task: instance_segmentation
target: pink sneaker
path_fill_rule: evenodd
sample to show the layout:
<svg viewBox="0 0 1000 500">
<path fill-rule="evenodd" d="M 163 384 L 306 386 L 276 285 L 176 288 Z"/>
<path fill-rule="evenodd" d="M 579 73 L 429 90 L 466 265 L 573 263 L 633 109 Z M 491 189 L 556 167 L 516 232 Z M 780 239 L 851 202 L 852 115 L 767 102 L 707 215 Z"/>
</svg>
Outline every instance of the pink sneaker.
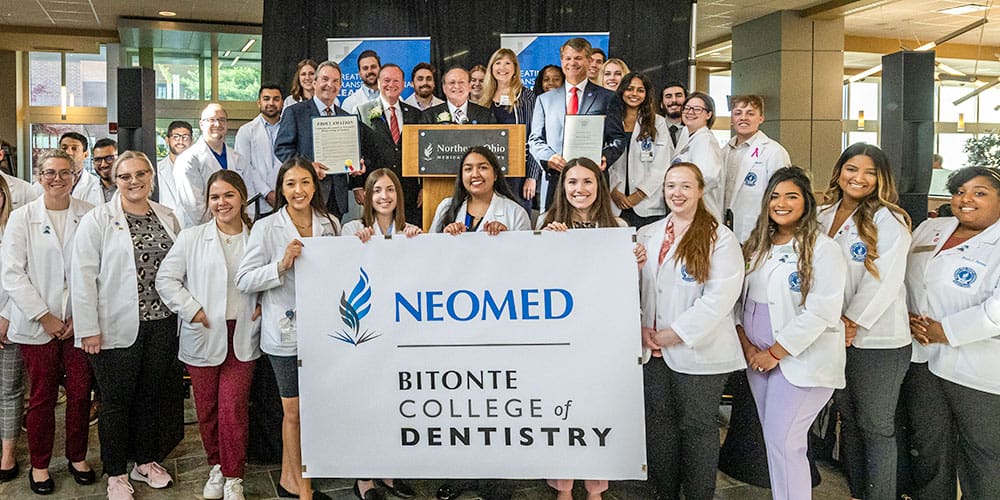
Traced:
<svg viewBox="0 0 1000 500">
<path fill-rule="evenodd" d="M 129 482 L 127 476 L 123 474 L 118 476 L 109 476 L 108 481 L 107 492 L 108 500 L 133 500 L 134 489 Z"/>
<path fill-rule="evenodd" d="M 129 476 L 133 480 L 145 483 L 152 488 L 157 489 L 167 488 L 172 485 L 172 479 L 168 472 L 159 464 L 155 462 L 151 462 L 143 465 L 135 465 Z"/>
</svg>

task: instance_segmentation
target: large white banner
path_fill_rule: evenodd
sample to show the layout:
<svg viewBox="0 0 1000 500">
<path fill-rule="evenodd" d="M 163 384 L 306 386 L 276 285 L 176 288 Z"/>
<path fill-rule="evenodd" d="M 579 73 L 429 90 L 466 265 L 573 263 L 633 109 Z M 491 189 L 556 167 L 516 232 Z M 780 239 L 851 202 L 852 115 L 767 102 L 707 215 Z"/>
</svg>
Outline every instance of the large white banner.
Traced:
<svg viewBox="0 0 1000 500">
<path fill-rule="evenodd" d="M 364 245 L 355 237 L 308 238 L 295 265 L 303 464 L 309 477 L 514 478 L 645 479 L 644 418 L 637 272 L 631 228 L 548 232 L 509 232 L 494 236 L 478 233 L 455 236 L 436 234 L 373 240 Z"/>
</svg>

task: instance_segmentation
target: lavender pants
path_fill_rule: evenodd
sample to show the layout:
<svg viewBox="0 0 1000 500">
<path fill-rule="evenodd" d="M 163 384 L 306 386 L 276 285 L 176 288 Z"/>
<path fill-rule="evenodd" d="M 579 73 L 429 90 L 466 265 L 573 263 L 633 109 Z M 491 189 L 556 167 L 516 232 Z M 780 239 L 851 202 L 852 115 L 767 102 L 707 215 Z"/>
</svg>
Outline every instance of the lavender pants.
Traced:
<svg viewBox="0 0 1000 500">
<path fill-rule="evenodd" d="M 780 365 L 774 369 L 763 373 L 748 368 L 747 374 L 751 390 L 755 400 L 764 435 L 773 499 L 778 500 L 811 498 L 811 477 L 807 454 L 808 430 L 818 414 L 830 399 L 834 391 L 831 387 L 799 387 L 792 384 L 783 376 Z M 747 300 L 744 306 L 743 325 L 749 341 L 760 349 L 767 349 L 774 343 L 768 305 Z"/>
</svg>

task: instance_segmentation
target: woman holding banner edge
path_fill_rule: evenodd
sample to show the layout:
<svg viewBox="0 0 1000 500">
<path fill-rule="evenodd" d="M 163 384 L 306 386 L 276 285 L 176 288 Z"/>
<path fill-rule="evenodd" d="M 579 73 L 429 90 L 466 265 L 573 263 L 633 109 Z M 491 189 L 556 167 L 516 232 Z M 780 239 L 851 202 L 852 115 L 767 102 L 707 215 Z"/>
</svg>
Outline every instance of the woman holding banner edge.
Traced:
<svg viewBox="0 0 1000 500">
<path fill-rule="evenodd" d="M 746 367 L 731 312 L 740 294 L 744 277 L 740 245 L 731 231 L 717 221 L 707 208 L 704 200 L 705 180 L 697 165 L 679 161 L 669 167 L 664 178 L 662 194 L 671 213 L 666 218 L 646 226 L 638 232 L 638 240 L 648 254 L 657 255 L 657 265 L 648 263 L 640 270 L 640 293 L 648 460 L 650 478 L 660 498 L 679 499 L 698 500 L 710 500 L 714 497 L 719 450 L 719 432 L 716 417 L 719 402 L 728 374 Z"/>
<path fill-rule="evenodd" d="M 482 146 L 475 146 L 466 151 L 458 170 L 453 196 L 445 199 L 438 206 L 431 227 L 431 231 L 456 235 L 466 232 L 486 232 L 493 235 L 510 230 L 518 231 L 531 229 L 529 218 L 523 207 L 518 204 L 506 181 L 497 159 L 491 150 Z"/>
<path fill-rule="evenodd" d="M 236 286 L 243 294 L 259 293 L 262 308 L 261 329 L 261 350 L 267 355 L 273 367 L 283 408 L 282 435 L 282 470 L 276 487 L 279 497 L 329 499 L 326 494 L 312 489 L 310 480 L 302 477 L 297 356 L 297 331 L 295 321 L 295 297 L 294 264 L 297 257 L 301 255 L 304 246 L 299 238 L 337 236 L 341 226 L 327 211 L 321 197 L 316 196 L 319 179 L 310 162 L 298 156 L 285 162 L 279 170 L 275 190 L 277 194 L 275 214 L 255 224 L 246 243 L 246 250 L 236 275 Z"/>
</svg>

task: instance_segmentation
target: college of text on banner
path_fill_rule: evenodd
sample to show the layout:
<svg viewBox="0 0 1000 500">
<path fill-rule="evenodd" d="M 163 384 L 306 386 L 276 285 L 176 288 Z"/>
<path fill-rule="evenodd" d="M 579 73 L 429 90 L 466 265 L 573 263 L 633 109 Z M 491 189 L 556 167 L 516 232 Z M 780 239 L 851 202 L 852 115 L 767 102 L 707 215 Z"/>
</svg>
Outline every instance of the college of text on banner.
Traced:
<svg viewBox="0 0 1000 500">
<path fill-rule="evenodd" d="M 555 232 L 472 233 L 455 236 L 436 234 L 373 240 L 364 245 L 355 237 L 305 239 L 303 252 L 295 264 L 303 464 L 309 477 L 522 478 L 645 479 L 645 447 L 637 268 L 631 227 Z"/>
</svg>

